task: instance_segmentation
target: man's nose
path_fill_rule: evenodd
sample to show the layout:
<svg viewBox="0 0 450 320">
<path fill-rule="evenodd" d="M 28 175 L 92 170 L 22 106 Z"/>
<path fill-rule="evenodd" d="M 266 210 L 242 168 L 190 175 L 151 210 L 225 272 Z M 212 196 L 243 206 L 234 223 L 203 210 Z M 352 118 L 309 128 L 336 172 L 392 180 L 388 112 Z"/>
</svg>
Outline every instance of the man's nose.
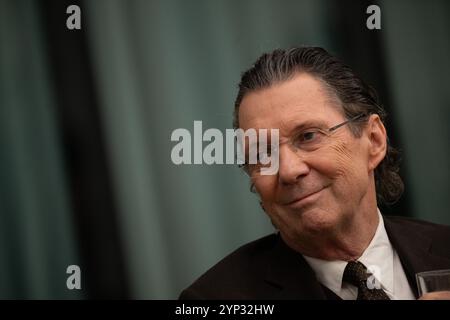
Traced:
<svg viewBox="0 0 450 320">
<path fill-rule="evenodd" d="M 305 161 L 304 155 L 298 153 L 286 144 L 282 146 L 280 146 L 279 152 L 279 172 L 278 170 L 279 181 L 283 184 L 288 185 L 297 183 L 299 179 L 308 174 L 311 169 Z"/>
</svg>

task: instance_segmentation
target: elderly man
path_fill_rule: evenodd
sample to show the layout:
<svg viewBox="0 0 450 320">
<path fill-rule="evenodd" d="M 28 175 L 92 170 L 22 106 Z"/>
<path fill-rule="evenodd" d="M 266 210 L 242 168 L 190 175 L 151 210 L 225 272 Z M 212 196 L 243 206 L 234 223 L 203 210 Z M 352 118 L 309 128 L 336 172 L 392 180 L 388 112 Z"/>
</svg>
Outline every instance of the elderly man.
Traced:
<svg viewBox="0 0 450 320">
<path fill-rule="evenodd" d="M 398 174 L 398 153 L 389 144 L 384 123 L 385 114 L 373 89 L 368 86 L 348 67 L 323 49 L 314 47 L 301 47 L 264 54 L 242 77 L 235 105 L 234 127 L 244 129 L 279 129 L 278 172 L 273 175 L 261 175 L 262 163 L 245 163 L 245 169 L 265 211 L 278 232 L 243 246 L 215 265 L 182 293 L 180 299 L 415 299 L 418 295 L 415 280 L 415 273 L 429 270 L 450 269 L 450 227 L 404 218 L 383 216 L 377 206 L 378 201 L 388 203 L 398 200 L 403 190 L 403 184 Z M 423 298 L 450 298 L 449 292 L 438 292 Z"/>
</svg>

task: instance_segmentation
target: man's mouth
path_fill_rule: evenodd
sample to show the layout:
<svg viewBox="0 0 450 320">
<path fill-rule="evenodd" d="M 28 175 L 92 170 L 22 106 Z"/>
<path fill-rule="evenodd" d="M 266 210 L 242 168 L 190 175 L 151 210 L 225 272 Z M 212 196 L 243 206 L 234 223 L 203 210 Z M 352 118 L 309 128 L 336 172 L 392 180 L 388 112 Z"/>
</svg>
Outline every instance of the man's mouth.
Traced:
<svg viewBox="0 0 450 320">
<path fill-rule="evenodd" d="M 285 206 L 289 206 L 289 207 L 301 205 L 305 202 L 309 200 L 313 200 L 313 198 L 314 198 L 319 195 L 319 194 L 325 187 L 324 188 L 320 188 L 320 189 L 295 198 L 295 199 L 284 204 Z"/>
</svg>

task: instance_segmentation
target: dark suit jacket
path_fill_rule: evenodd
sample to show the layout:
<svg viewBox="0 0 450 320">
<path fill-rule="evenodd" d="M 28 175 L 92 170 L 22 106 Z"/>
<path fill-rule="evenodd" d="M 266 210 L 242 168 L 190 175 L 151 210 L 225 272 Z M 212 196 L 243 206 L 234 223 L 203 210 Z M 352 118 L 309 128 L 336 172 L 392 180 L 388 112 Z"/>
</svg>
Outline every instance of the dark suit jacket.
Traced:
<svg viewBox="0 0 450 320">
<path fill-rule="evenodd" d="M 340 299 L 333 292 L 320 284 L 303 256 L 286 245 L 278 234 L 273 234 L 242 246 L 219 262 L 181 293 L 180 299 Z M 388 236 L 400 259 L 411 287 L 417 297 L 417 288 L 414 274 L 424 271 L 444 269 L 450 269 L 450 227 L 412 219 L 384 216 L 384 223 Z"/>
</svg>

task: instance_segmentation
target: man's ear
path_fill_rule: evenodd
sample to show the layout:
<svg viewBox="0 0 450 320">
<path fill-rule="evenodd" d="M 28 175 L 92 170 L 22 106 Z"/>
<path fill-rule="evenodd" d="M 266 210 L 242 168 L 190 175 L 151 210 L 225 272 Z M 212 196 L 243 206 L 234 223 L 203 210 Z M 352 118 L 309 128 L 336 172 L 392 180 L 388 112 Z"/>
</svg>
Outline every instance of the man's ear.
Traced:
<svg viewBox="0 0 450 320">
<path fill-rule="evenodd" d="M 368 157 L 369 163 L 369 170 L 374 170 L 378 165 L 384 158 L 386 154 L 387 150 L 387 137 L 386 130 L 380 118 L 377 114 L 372 114 L 369 119 L 366 130 L 369 141 Z"/>
</svg>

